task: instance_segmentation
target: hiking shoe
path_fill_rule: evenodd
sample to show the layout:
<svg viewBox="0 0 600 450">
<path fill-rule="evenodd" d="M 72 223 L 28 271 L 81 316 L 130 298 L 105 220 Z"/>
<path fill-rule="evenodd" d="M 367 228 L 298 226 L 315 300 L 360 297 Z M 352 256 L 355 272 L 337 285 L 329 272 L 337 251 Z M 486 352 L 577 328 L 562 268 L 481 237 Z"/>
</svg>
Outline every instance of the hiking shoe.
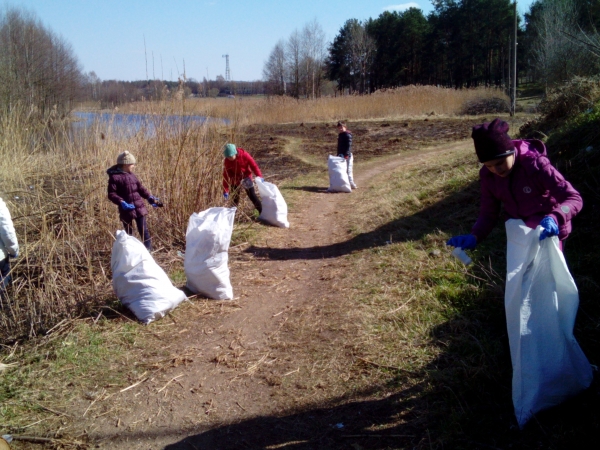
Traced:
<svg viewBox="0 0 600 450">
<path fill-rule="evenodd" d="M 352 189 L 356 189 L 358 188 L 356 184 L 355 183 L 351 183 L 351 187 Z"/>
</svg>

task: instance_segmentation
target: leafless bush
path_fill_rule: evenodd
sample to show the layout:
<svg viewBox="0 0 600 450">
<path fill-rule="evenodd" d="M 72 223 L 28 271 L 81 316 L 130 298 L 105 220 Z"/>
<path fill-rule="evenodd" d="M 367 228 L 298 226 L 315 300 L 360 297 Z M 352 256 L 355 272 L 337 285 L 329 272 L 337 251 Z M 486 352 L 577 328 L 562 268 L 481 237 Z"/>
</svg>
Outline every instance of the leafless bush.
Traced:
<svg viewBox="0 0 600 450">
<path fill-rule="evenodd" d="M 577 115 L 593 107 L 600 99 L 600 78 L 587 78 L 575 77 L 571 81 L 549 90 L 547 94 L 540 103 L 538 107 L 539 116 L 535 119 L 528 122 L 521 127 L 519 132 L 522 137 L 529 138 L 542 138 L 547 135 L 554 129 L 565 123 L 568 119 Z"/>
<path fill-rule="evenodd" d="M 528 26 L 532 33 L 532 55 L 535 61 L 535 67 L 541 78 L 548 86 L 554 86 L 565 82 L 575 76 L 591 76 L 597 73 L 600 68 L 600 59 L 597 54 L 590 53 L 590 46 L 595 42 L 582 29 L 578 20 L 578 2 L 574 0 L 548 0 L 543 2 L 538 2 L 533 9 Z"/>
</svg>

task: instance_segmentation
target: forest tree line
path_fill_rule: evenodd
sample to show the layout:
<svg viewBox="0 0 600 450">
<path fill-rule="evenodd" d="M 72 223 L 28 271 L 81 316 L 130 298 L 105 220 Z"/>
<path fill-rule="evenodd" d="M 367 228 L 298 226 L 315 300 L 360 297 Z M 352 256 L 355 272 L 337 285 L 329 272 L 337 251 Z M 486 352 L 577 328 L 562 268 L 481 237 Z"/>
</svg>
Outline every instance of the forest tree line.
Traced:
<svg viewBox="0 0 600 450">
<path fill-rule="evenodd" d="M 318 50 L 309 52 L 311 30 L 318 28 L 317 24 L 308 24 L 302 32 L 294 31 L 287 41 L 281 40 L 276 43 L 264 67 L 264 76 L 270 93 L 309 97 L 320 92 L 319 87 L 314 87 L 314 73 L 322 75 L 320 82 L 335 81 L 339 91 L 364 94 L 378 90 L 412 84 L 435 85 L 457 88 L 481 86 L 508 87 L 511 53 L 511 40 L 514 33 L 515 11 L 514 3 L 508 0 L 433 0 L 434 10 L 426 17 L 420 9 L 411 8 L 403 12 L 385 12 L 375 19 L 360 20 L 355 18 L 347 20 L 329 45 Z M 596 0 L 536 0 L 523 18 L 519 18 L 517 64 L 519 76 L 550 85 L 568 80 L 575 76 L 589 76 L 599 74 L 600 41 L 596 31 L 600 25 L 600 2 Z"/>
</svg>

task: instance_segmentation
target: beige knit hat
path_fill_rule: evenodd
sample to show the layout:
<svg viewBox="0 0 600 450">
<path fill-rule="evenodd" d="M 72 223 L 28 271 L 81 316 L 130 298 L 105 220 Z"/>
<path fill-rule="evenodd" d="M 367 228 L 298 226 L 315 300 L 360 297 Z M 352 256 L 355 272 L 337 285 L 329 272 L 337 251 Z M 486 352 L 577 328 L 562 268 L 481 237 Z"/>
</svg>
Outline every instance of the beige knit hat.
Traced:
<svg viewBox="0 0 600 450">
<path fill-rule="evenodd" d="M 124 151 L 123 153 L 119 154 L 117 160 L 117 164 L 125 164 L 123 165 L 132 164 L 136 164 L 136 158 L 128 151 Z"/>
</svg>

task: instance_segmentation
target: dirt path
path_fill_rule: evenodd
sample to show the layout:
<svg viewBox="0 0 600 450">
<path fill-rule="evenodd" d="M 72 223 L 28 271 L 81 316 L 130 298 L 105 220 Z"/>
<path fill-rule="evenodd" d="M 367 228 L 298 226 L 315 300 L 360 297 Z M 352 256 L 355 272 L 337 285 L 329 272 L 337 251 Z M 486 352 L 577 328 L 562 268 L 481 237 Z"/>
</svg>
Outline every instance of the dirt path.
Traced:
<svg viewBox="0 0 600 450">
<path fill-rule="evenodd" d="M 295 320 L 308 306 L 338 294 L 335 288 L 337 281 L 327 273 L 336 263 L 335 244 L 342 244 L 348 239 L 347 225 L 339 212 L 361 198 L 361 191 L 366 190 L 371 182 L 400 167 L 408 167 L 439 156 L 444 150 L 466 145 L 460 142 L 441 147 L 364 163 L 357 158 L 355 176 L 359 189 L 352 194 L 326 194 L 325 186 L 300 188 L 307 191 L 299 205 L 289 213 L 290 229 L 267 228 L 253 248 L 237 247 L 230 251 L 230 267 L 236 300 L 232 302 L 188 307 L 185 316 L 179 315 L 176 323 L 165 323 L 150 330 L 157 350 L 146 355 L 147 360 L 131 362 L 138 366 L 137 375 L 131 379 L 131 388 L 90 405 L 89 398 L 78 407 L 88 407 L 86 429 L 91 440 L 103 448 L 120 449 L 154 449 L 181 442 L 171 448 L 198 448 L 182 439 L 226 424 L 237 423 L 258 416 L 277 415 L 293 406 L 293 399 L 277 397 L 276 388 L 298 369 L 294 353 L 276 338 L 285 322 Z M 242 444 L 239 448 L 254 448 Z"/>
</svg>

